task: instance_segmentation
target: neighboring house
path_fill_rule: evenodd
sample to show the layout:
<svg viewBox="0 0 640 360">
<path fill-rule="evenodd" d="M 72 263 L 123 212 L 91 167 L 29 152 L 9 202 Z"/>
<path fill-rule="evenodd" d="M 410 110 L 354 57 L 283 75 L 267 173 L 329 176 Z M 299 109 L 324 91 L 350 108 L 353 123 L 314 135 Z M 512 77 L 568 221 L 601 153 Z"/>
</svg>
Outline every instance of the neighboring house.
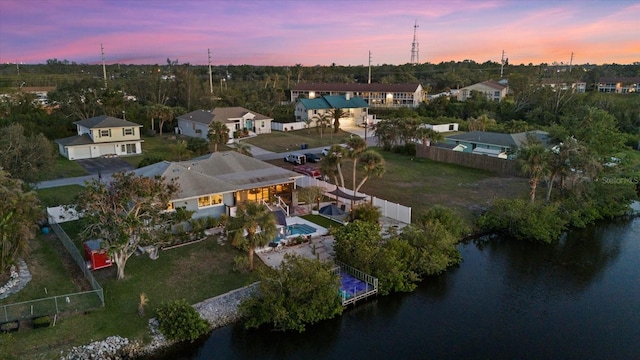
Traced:
<svg viewBox="0 0 640 360">
<path fill-rule="evenodd" d="M 445 143 L 449 144 L 449 146 L 453 146 L 452 150 L 496 157 L 507 159 L 514 159 L 516 150 L 527 142 L 527 134 L 532 133 L 544 144 L 548 144 L 549 140 L 548 133 L 540 130 L 511 134 L 490 132 L 476 131 L 450 136 L 445 139 Z"/>
<path fill-rule="evenodd" d="M 506 97 L 508 89 L 508 85 L 493 81 L 483 81 L 485 82 L 478 83 L 459 89 L 457 93 L 457 99 L 460 101 L 465 101 L 472 96 L 472 92 L 478 92 L 484 95 L 487 99 L 500 102 Z"/>
<path fill-rule="evenodd" d="M 569 82 L 564 82 L 558 79 L 545 78 L 541 80 L 541 85 L 550 87 L 555 90 L 555 89 L 559 89 L 563 91 L 568 91 L 570 88 L 572 92 L 579 93 L 585 93 L 586 89 L 586 82 L 579 81 Z"/>
<path fill-rule="evenodd" d="M 317 116 L 330 113 L 331 109 L 341 109 L 347 115 L 339 120 L 341 125 L 357 126 L 363 123 L 368 117 L 368 104 L 362 98 L 352 97 L 348 94 L 344 95 L 330 96 L 324 95 L 318 98 L 311 99 L 301 98 L 295 103 L 294 113 L 296 121 L 305 121 L 308 119 L 313 119 Z M 334 122 L 329 114 L 330 125 Z M 315 126 L 315 122 L 311 123 Z"/>
<path fill-rule="evenodd" d="M 147 166 L 134 171 L 137 175 L 150 177 L 158 175 L 164 177 L 168 181 L 175 180 L 181 188 L 167 208 L 171 210 L 181 207 L 194 212 L 193 218 L 206 216 L 217 217 L 224 215 L 234 216 L 237 204 L 248 201 L 272 203 L 273 198 L 279 197 L 285 210 L 291 212 L 293 207 L 297 205 L 297 197 L 295 193 L 295 181 L 304 175 L 246 156 L 234 151 L 227 152 L 217 152 L 188 161 L 178 162 L 169 162 L 165 161 Z"/>
<path fill-rule="evenodd" d="M 70 160 L 75 160 L 93 158 L 108 156 L 116 156 L 137 155 L 142 153 L 142 141 L 140 137 L 140 132 L 142 125 L 121 119 L 104 115 L 75 122 L 78 135 L 54 141 L 58 144 L 60 154 Z"/>
<path fill-rule="evenodd" d="M 599 92 L 614 93 L 636 93 L 640 92 L 640 77 L 600 77 L 596 86 L 596 90 Z"/>
<path fill-rule="evenodd" d="M 434 130 L 434 131 L 439 133 L 450 132 L 457 132 L 459 129 L 459 124 L 457 123 L 447 123 L 443 124 L 423 124 L 419 126 L 425 128 Z"/>
<path fill-rule="evenodd" d="M 326 84 L 304 83 L 299 83 L 291 91 L 291 103 L 295 103 L 300 98 L 314 99 L 324 96 L 349 95 L 351 98 L 357 97 L 361 98 L 367 103 L 369 108 L 388 107 L 418 107 L 426 98 L 425 92 L 420 84 L 381 84 L 377 83 L 371 84 L 351 83 L 353 84 L 331 83 Z"/>
<path fill-rule="evenodd" d="M 213 121 L 218 121 L 224 123 L 229 129 L 229 136 L 230 142 L 237 138 L 248 136 L 271 133 L 271 123 L 273 119 L 261 114 L 254 112 L 242 107 L 219 107 L 212 110 L 197 110 L 177 117 L 178 125 L 178 132 L 184 135 L 192 137 L 198 137 L 206 139 L 209 129 L 209 124 Z"/>
</svg>

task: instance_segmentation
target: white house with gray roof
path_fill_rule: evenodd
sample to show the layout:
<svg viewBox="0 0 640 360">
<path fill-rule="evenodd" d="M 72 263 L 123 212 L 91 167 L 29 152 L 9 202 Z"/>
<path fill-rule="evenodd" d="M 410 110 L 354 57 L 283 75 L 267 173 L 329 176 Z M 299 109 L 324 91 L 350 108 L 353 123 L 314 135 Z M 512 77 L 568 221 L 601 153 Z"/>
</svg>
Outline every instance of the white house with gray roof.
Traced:
<svg viewBox="0 0 640 360">
<path fill-rule="evenodd" d="M 505 84 L 493 81 L 483 81 L 485 82 L 478 83 L 459 89 L 457 93 L 457 99 L 460 101 L 465 101 L 472 97 L 472 93 L 475 92 L 479 93 L 486 97 L 489 100 L 500 102 L 507 96 L 508 86 Z"/>
<path fill-rule="evenodd" d="M 178 125 L 178 132 L 187 136 L 207 139 L 210 122 L 217 121 L 224 123 L 229 129 L 229 142 L 233 142 L 234 139 L 242 137 L 245 132 L 249 136 L 270 133 L 272 119 L 267 116 L 254 112 L 242 107 L 219 107 L 212 110 L 197 110 L 177 117 Z"/>
<path fill-rule="evenodd" d="M 276 197 L 280 199 L 285 208 L 293 209 L 297 204 L 297 198 L 295 190 L 295 181 L 304 175 L 246 156 L 234 151 L 212 153 L 192 160 L 179 162 L 169 162 L 165 161 L 147 166 L 134 171 L 137 175 L 151 177 L 160 175 L 168 181 L 175 180 L 180 189 L 169 205 L 169 210 L 181 207 L 194 212 L 193 218 L 206 216 L 219 217 L 224 214 L 229 215 L 234 215 L 237 204 L 245 201 L 264 202 L 270 203 Z"/>
<path fill-rule="evenodd" d="M 74 160 L 94 158 L 109 156 L 117 156 L 138 155 L 142 153 L 142 144 L 143 140 L 140 137 L 140 132 L 142 125 L 125 120 L 104 115 L 75 122 L 77 130 L 77 135 L 71 137 L 54 140 L 58 145 L 60 154 L 70 160 Z"/>
</svg>

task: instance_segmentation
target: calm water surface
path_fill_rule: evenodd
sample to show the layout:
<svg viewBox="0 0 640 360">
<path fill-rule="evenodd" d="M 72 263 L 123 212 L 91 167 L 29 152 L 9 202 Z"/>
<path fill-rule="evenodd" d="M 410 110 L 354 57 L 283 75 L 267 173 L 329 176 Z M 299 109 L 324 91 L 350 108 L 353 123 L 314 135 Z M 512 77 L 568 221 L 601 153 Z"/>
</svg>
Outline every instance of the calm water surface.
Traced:
<svg viewBox="0 0 640 360">
<path fill-rule="evenodd" d="M 214 331 L 208 339 L 201 343 L 174 349 L 165 357 L 175 359 L 476 359 L 640 359 L 640 217 L 630 221 L 619 221 L 572 233 L 564 240 L 555 245 L 540 245 L 500 240 L 470 242 L 459 247 L 465 262 L 441 276 L 425 279 L 415 292 L 378 298 L 347 309 L 341 317 L 310 328 L 303 334 L 262 331 L 246 331 L 236 325 Z"/>
</svg>

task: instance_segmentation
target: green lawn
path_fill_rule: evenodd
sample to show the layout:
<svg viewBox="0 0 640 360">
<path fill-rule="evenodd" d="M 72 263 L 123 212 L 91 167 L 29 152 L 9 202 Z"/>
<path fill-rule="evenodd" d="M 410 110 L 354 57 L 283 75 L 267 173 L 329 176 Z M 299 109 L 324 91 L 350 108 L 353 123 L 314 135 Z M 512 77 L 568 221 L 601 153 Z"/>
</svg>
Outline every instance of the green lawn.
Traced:
<svg viewBox="0 0 640 360">
<path fill-rule="evenodd" d="M 53 170 L 49 172 L 44 175 L 42 180 L 52 180 L 62 178 L 66 178 L 83 176 L 88 175 L 88 172 L 83 168 L 75 161 L 69 160 L 61 155 L 56 158 L 55 164 Z"/>
<path fill-rule="evenodd" d="M 229 245 L 219 245 L 216 238 L 210 238 L 202 242 L 161 252 L 158 260 L 151 260 L 147 255 L 135 256 L 128 261 L 126 271 L 127 279 L 119 281 L 114 279 L 115 268 L 99 270 L 94 274 L 104 289 L 106 307 L 86 313 L 69 316 L 60 316 L 54 328 L 21 331 L 13 335 L 11 341 L 3 341 L 0 336 L 0 353 L 13 355 L 16 359 L 27 358 L 34 358 L 34 353 L 41 353 L 41 358 L 54 358 L 63 349 L 67 350 L 72 346 L 84 344 L 113 335 L 119 335 L 133 339 L 143 339 L 148 335 L 147 320 L 155 315 L 153 310 L 163 302 L 179 299 L 185 299 L 190 303 L 195 303 L 249 284 L 257 280 L 257 272 L 250 274 L 243 274 L 232 271 L 234 257 L 242 253 Z M 34 275 L 34 290 L 28 290 L 20 299 L 35 297 L 43 297 L 32 292 L 42 291 L 43 282 L 49 282 L 44 276 L 49 274 Z M 145 317 L 137 317 L 137 304 L 139 296 L 143 292 L 148 296 L 149 302 Z M 47 259 L 45 263 L 55 263 L 54 259 Z M 56 273 L 63 274 L 63 270 L 57 268 Z M 34 260 L 32 254 L 29 260 L 30 265 Z M 14 302 L 14 298 L 9 297 L 10 302 Z M 265 266 L 258 262 L 258 267 Z M 64 291 L 73 290 L 66 287 Z"/>
<path fill-rule="evenodd" d="M 327 128 L 328 132 L 323 133 L 322 139 L 315 128 L 284 132 L 275 131 L 269 134 L 262 134 L 256 137 L 244 139 L 242 141 L 259 147 L 272 152 L 283 152 L 300 149 L 302 144 L 307 144 L 309 148 L 313 148 L 327 146 L 334 144 L 343 143 L 347 141 L 351 134 L 342 130 L 334 134 L 332 130 Z"/>
<path fill-rule="evenodd" d="M 79 185 L 69 185 L 60 187 L 41 189 L 37 189 L 36 192 L 42 203 L 44 207 L 51 207 L 61 205 L 67 205 L 74 204 L 76 198 L 84 189 L 84 187 Z"/>
</svg>

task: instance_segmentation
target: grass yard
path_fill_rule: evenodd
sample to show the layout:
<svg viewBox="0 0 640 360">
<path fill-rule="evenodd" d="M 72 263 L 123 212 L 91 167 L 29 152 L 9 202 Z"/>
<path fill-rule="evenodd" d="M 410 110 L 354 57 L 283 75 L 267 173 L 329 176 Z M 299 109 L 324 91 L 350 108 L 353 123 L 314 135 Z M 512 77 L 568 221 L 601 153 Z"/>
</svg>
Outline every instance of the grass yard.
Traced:
<svg viewBox="0 0 640 360">
<path fill-rule="evenodd" d="M 147 322 L 149 318 L 155 316 L 154 309 L 163 302 L 185 298 L 190 303 L 196 303 L 257 281 L 257 272 L 250 274 L 243 274 L 233 271 L 234 257 L 243 253 L 229 245 L 221 245 L 212 237 L 199 243 L 161 252 L 158 260 L 152 260 L 146 255 L 134 256 L 129 260 L 125 271 L 127 278 L 120 281 L 115 280 L 115 268 L 99 270 L 95 274 L 104 289 L 106 307 L 88 313 L 59 317 L 55 327 L 43 329 L 21 331 L 12 335 L 9 342 L 6 335 L 0 335 L 0 353 L 4 355 L 10 354 L 16 359 L 31 358 L 56 358 L 61 350 L 68 350 L 71 346 L 81 345 L 113 335 L 119 335 L 133 339 L 144 339 L 148 333 Z M 139 295 L 144 292 L 149 299 L 146 316 L 140 318 L 137 314 L 137 306 Z M 259 267 L 264 265 L 257 261 Z M 33 286 L 37 289 L 43 285 Z M 7 300 L 15 301 L 11 297 Z"/>
<path fill-rule="evenodd" d="M 51 207 L 61 205 L 69 205 L 75 203 L 76 198 L 84 189 L 84 187 L 79 185 L 69 185 L 60 187 L 41 189 L 37 189 L 36 192 L 42 203 L 44 207 Z"/>
<path fill-rule="evenodd" d="M 88 175 L 88 172 L 83 168 L 76 162 L 68 159 L 62 156 L 57 156 L 55 160 L 54 168 L 49 172 L 44 175 L 42 180 L 51 180 L 63 178 L 77 177 L 82 176 Z"/>
<path fill-rule="evenodd" d="M 456 209 L 466 220 L 473 220 L 475 211 L 487 206 L 494 198 L 515 197 L 525 196 L 528 192 L 528 180 L 524 178 L 497 177 L 491 173 L 466 167 L 386 152 L 381 152 L 386 162 L 386 173 L 380 178 L 370 178 L 359 191 L 398 203 L 412 208 L 413 217 L 435 205 L 447 206 Z M 352 167 L 348 165 L 343 170 L 350 188 Z"/>
<path fill-rule="evenodd" d="M 141 160 L 146 156 L 158 156 L 167 161 L 177 161 L 178 159 L 174 147 L 178 140 L 183 140 L 187 141 L 189 137 L 179 135 L 177 136 L 173 134 L 165 134 L 161 136 L 158 135 L 150 137 L 143 137 L 144 142 L 142 143 L 143 155 L 122 157 L 122 159 L 137 168 Z M 218 151 L 227 151 L 232 149 L 226 146 L 219 146 Z M 193 157 L 193 153 L 182 157 L 182 160 L 186 160 Z"/>
<path fill-rule="evenodd" d="M 262 148 L 269 151 L 276 152 L 283 152 L 295 150 L 301 150 L 301 144 L 307 144 L 309 148 L 316 148 L 346 142 L 349 138 L 351 134 L 342 130 L 334 134 L 332 129 L 326 129 L 329 131 L 324 133 L 322 139 L 315 128 L 283 132 L 275 131 L 269 134 L 262 134 L 256 137 L 244 139 L 242 141 Z"/>
</svg>

